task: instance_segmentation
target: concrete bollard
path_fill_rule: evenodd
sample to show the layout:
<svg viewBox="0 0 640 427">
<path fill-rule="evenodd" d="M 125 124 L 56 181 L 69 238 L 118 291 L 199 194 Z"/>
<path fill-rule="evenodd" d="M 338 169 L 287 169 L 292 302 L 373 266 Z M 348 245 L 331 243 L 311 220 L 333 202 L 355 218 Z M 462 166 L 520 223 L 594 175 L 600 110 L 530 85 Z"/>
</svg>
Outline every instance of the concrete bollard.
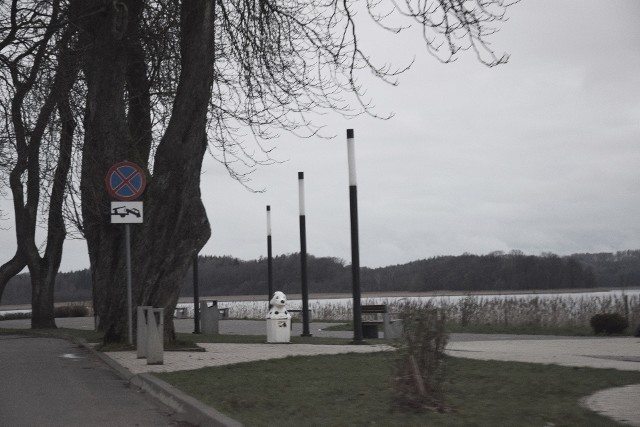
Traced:
<svg viewBox="0 0 640 427">
<path fill-rule="evenodd" d="M 163 353 L 164 323 L 164 308 L 151 308 L 147 310 L 147 323 L 148 327 L 147 336 L 147 365 L 159 365 L 163 364 Z"/>
<path fill-rule="evenodd" d="M 219 334 L 219 312 L 216 300 L 204 300 L 200 302 L 201 332 L 206 335 L 215 335 Z"/>
<path fill-rule="evenodd" d="M 153 307 L 147 306 L 137 306 L 137 321 L 136 338 L 136 342 L 137 358 L 147 358 L 147 341 L 148 325 L 147 318 L 148 316 L 147 311 Z"/>
</svg>

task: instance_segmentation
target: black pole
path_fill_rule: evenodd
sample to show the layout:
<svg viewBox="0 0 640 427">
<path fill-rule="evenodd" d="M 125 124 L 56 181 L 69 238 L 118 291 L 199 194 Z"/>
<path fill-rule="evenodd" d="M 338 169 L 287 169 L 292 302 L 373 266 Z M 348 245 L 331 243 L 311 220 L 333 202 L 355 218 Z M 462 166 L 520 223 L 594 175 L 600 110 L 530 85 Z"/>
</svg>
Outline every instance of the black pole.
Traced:
<svg viewBox="0 0 640 427">
<path fill-rule="evenodd" d="M 307 260 L 306 237 L 306 221 L 304 197 L 304 172 L 298 172 L 299 192 L 299 199 L 300 215 L 299 219 L 300 225 L 300 234 L 301 250 L 300 254 L 301 262 L 302 299 L 302 307 L 303 329 L 301 336 L 310 336 L 312 335 L 309 330 L 308 295 L 307 276 Z"/>
<path fill-rule="evenodd" d="M 198 254 L 196 254 L 193 259 L 193 287 L 194 309 L 194 334 L 201 334 L 200 330 L 199 295 L 199 285 L 198 262 Z"/>
<path fill-rule="evenodd" d="M 357 192 L 357 184 L 355 164 L 354 133 L 353 129 L 347 129 L 347 142 L 349 170 L 349 188 L 350 208 L 351 230 L 352 277 L 353 303 L 354 342 L 359 343 L 363 341 L 361 313 L 360 269 L 359 252 L 358 219 Z"/>
<path fill-rule="evenodd" d="M 271 209 L 269 205 L 266 207 L 267 213 L 267 250 L 268 254 L 267 258 L 268 276 L 268 296 L 267 300 L 270 301 L 271 297 L 272 297 L 274 292 L 273 287 L 273 280 L 272 257 L 272 244 L 271 221 Z"/>
</svg>

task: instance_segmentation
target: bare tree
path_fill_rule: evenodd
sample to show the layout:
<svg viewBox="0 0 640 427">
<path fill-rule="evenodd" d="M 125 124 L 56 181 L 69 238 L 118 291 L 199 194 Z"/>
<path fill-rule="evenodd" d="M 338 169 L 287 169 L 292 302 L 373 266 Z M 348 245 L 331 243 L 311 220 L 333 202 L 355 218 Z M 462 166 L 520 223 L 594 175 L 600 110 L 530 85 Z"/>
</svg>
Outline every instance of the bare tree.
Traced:
<svg viewBox="0 0 640 427">
<path fill-rule="evenodd" d="M 78 72 L 77 62 L 71 47 L 75 30 L 69 26 L 60 31 L 63 13 L 59 1 L 34 1 L 25 5 L 15 0 L 11 4 L 2 22 L 3 38 L 0 44 L 0 61 L 3 66 L 2 81 L 2 103 L 4 115 L 3 151 L 10 152 L 10 159 L 1 166 L 9 168 L 9 185 L 13 199 L 17 248 L 15 256 L 0 268 L 0 296 L 8 280 L 24 268 L 28 266 L 32 287 L 32 328 L 54 328 L 53 301 L 55 278 L 59 268 L 66 231 L 62 210 L 70 163 L 75 122 L 69 108 L 69 93 Z M 42 252 L 36 238 L 39 211 L 42 207 L 47 212 L 46 231 L 46 245 Z M 43 205 L 41 194 L 45 182 L 49 182 L 47 203 Z"/>
<path fill-rule="evenodd" d="M 369 2 L 365 4 L 331 1 L 306 2 L 193 0 L 177 6 L 170 2 L 109 2 L 96 0 L 79 4 L 79 16 L 88 16 L 80 24 L 85 55 L 83 62 L 88 91 L 83 158 L 82 189 L 84 229 L 89 248 L 98 311 L 107 341 L 125 338 L 125 303 L 122 231 L 109 224 L 107 192 L 102 189 L 105 173 L 112 164 L 127 158 L 149 169 L 149 184 L 144 198 L 146 216 L 144 225 L 134 229 L 134 294 L 136 303 L 167 307 L 166 318 L 171 319 L 182 280 L 192 258 L 208 240 L 211 231 L 200 197 L 200 168 L 208 142 L 218 150 L 220 160 L 233 169 L 233 161 L 245 159 L 250 163 L 253 156 L 233 130 L 248 127 L 257 137 L 269 137 L 273 128 L 312 134 L 319 129 L 306 117 L 310 111 L 335 110 L 348 114 L 371 111 L 356 77 L 360 71 L 372 71 L 379 78 L 393 83 L 400 70 L 378 64 L 359 46 L 356 11 L 366 12 L 381 25 L 391 16 L 408 19 L 422 28 L 428 50 L 446 62 L 454 59 L 460 50 L 471 49 L 488 65 L 497 65 L 507 59 L 495 55 L 484 40 L 493 30 L 487 26 L 503 18 L 506 5 L 502 0 L 411 2 L 388 4 Z M 172 322 L 168 321 L 165 333 L 168 340 L 173 338 Z M 357 107 L 352 110 L 348 97 L 353 96 Z M 158 139 L 154 147 L 154 131 Z"/>
</svg>

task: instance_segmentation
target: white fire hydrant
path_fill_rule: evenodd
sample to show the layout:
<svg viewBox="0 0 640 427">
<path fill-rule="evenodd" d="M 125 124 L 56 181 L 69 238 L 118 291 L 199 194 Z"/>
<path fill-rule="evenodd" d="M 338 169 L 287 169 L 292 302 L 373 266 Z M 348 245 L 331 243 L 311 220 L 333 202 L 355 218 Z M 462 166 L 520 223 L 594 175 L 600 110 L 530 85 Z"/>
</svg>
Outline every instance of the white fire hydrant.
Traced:
<svg viewBox="0 0 640 427">
<path fill-rule="evenodd" d="M 286 309 L 287 296 L 282 292 L 276 291 L 270 301 L 271 307 L 266 316 L 267 324 L 267 343 L 286 343 L 290 342 L 290 337 L 291 329 L 290 327 L 291 317 L 290 313 Z"/>
</svg>

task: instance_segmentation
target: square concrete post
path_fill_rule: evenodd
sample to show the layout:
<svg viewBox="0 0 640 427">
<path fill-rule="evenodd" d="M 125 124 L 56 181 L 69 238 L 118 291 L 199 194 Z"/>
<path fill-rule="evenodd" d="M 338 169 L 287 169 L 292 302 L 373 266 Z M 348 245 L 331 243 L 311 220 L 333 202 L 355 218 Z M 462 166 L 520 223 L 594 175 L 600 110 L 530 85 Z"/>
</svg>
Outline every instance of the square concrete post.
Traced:
<svg viewBox="0 0 640 427">
<path fill-rule="evenodd" d="M 137 306 L 137 321 L 136 340 L 137 358 L 147 358 L 147 341 L 148 321 L 147 319 L 148 315 L 147 311 L 153 307 L 147 306 Z"/>
<path fill-rule="evenodd" d="M 164 327 L 164 308 L 152 308 L 147 311 L 147 322 L 148 326 L 147 341 L 147 365 L 159 365 L 163 364 L 163 349 Z"/>
</svg>

